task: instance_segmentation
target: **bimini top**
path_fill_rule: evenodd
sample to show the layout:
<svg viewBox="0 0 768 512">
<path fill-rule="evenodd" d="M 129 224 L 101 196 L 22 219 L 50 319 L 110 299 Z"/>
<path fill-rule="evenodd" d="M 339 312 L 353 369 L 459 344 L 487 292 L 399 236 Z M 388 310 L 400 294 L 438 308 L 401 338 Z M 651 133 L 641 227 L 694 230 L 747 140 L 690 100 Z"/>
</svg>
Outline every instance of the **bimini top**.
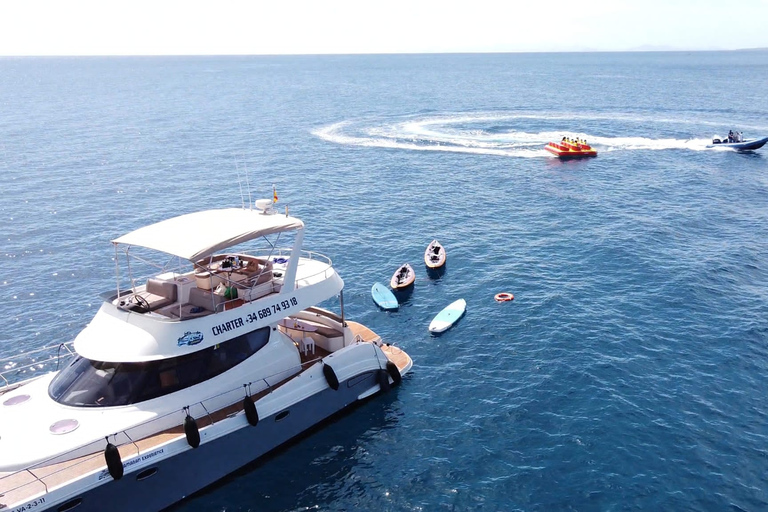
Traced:
<svg viewBox="0 0 768 512">
<path fill-rule="evenodd" d="M 220 250 L 263 236 L 285 231 L 302 229 L 304 225 L 300 219 L 276 213 L 271 214 L 256 210 L 231 208 L 202 211 L 171 218 L 136 230 L 111 241 L 116 245 L 121 244 L 144 247 L 194 261 L 207 257 Z"/>
</svg>

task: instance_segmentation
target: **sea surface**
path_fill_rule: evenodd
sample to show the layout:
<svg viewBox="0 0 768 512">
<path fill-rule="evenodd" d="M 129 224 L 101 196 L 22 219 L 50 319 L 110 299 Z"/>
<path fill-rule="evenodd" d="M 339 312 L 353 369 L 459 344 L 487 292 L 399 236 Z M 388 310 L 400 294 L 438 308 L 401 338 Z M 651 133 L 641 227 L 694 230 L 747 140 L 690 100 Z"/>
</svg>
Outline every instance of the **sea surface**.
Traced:
<svg viewBox="0 0 768 512">
<path fill-rule="evenodd" d="M 113 238 L 149 223 L 201 209 L 242 206 L 244 196 L 270 197 L 275 185 L 279 203 L 306 222 L 305 247 L 329 256 L 345 281 L 344 312 L 410 353 L 415 365 L 400 387 L 361 406 L 177 506 L 174 511 L 337 511 L 768 510 L 768 147 L 748 154 L 704 148 L 711 138 L 738 129 L 746 138 L 768 136 L 768 51 L 743 52 L 144 58 L 2 58 L 0 71 L 0 356 L 72 340 L 98 310 L 100 293 L 114 288 Z M 416 285 L 397 312 L 379 311 L 370 298 L 371 284 L 386 281 L 404 261 L 416 268 Z M 600 153 L 596 159 L 562 162 L 542 150 L 546 142 L 566 136 L 586 138 Z M 459 297 L 467 300 L 467 315 L 440 337 L 430 335 L 426 326 L 439 310 Z M 437 278 L 428 277 L 421 258 L 433 237 L 447 247 L 447 270 Z M 514 302 L 495 303 L 497 292 L 514 293 Z"/>
</svg>

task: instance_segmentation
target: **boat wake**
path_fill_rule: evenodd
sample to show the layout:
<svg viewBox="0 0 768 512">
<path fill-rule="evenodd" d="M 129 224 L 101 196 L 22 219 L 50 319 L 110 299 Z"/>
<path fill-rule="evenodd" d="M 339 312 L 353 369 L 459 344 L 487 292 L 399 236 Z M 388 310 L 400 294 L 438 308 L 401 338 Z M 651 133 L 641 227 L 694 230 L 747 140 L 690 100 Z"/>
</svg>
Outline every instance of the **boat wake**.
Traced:
<svg viewBox="0 0 768 512">
<path fill-rule="evenodd" d="M 711 127 L 701 128 L 705 123 L 697 122 L 694 128 L 684 121 L 646 118 L 629 114 L 519 113 L 463 113 L 423 115 L 384 119 L 376 118 L 342 121 L 315 129 L 313 134 L 324 140 L 342 145 L 399 149 L 496 155 L 523 158 L 552 158 L 543 147 L 550 141 L 558 141 L 564 136 L 586 139 L 590 145 L 598 147 L 601 152 L 640 150 L 671 150 L 709 151 L 706 145 L 711 143 L 711 138 L 690 138 L 606 135 L 617 123 L 642 127 L 633 131 L 646 132 L 663 127 L 665 132 L 692 132 L 713 131 Z M 581 127 L 583 132 L 574 128 Z"/>
</svg>

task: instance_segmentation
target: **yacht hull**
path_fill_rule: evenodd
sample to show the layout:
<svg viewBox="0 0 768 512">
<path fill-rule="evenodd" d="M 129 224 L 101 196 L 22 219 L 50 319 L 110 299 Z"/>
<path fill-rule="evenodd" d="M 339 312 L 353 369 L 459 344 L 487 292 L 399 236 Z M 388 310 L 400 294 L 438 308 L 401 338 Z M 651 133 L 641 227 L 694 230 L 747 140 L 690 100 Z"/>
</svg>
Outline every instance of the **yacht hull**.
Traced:
<svg viewBox="0 0 768 512">
<path fill-rule="evenodd" d="M 143 465 L 132 472 L 128 470 L 120 480 L 113 480 L 107 475 L 97 487 L 54 500 L 54 492 L 45 497 L 45 502 L 33 507 L 37 510 L 76 510 L 80 512 L 109 510 L 113 512 L 159 511 L 189 496 L 275 449 L 326 419 L 359 402 L 359 397 L 378 385 L 377 372 L 367 371 L 339 383 L 338 390 L 327 388 L 273 415 L 260 419 L 256 426 L 245 425 L 231 433 L 205 442 L 205 429 L 201 430 L 203 441 L 197 449 L 189 449 L 153 464 Z"/>
</svg>

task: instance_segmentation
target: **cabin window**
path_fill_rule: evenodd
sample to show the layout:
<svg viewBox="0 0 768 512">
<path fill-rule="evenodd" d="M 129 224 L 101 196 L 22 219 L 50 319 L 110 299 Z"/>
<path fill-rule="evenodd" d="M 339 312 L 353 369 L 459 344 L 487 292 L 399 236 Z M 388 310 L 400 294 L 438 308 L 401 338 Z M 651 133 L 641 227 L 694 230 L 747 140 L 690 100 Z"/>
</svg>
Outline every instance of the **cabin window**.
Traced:
<svg viewBox="0 0 768 512">
<path fill-rule="evenodd" d="M 194 353 L 168 359 L 137 363 L 119 363 L 95 361 L 79 357 L 62 370 L 52 381 L 49 387 L 49 394 L 53 400 L 64 405 L 90 407 L 100 407 L 130 405 L 159 397 L 195 385 L 219 375 L 244 361 L 267 344 L 271 332 L 268 326 Z"/>
</svg>

